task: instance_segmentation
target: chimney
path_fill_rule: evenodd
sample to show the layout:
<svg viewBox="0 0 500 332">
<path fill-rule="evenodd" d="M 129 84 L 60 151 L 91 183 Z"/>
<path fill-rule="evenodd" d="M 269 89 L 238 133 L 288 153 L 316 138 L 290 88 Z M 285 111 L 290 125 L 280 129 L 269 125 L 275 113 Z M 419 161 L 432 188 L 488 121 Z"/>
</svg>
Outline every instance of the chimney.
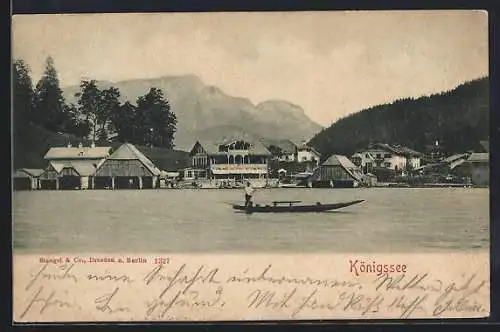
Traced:
<svg viewBox="0 0 500 332">
<path fill-rule="evenodd" d="M 78 146 L 78 148 L 82 148 L 83 147 L 82 143 L 79 143 Z"/>
</svg>

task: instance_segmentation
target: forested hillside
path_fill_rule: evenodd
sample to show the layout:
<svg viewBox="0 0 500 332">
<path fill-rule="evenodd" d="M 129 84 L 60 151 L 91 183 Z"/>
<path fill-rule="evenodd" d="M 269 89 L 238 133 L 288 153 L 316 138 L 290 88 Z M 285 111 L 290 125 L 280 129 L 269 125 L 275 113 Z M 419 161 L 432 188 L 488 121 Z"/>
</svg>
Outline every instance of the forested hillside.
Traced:
<svg viewBox="0 0 500 332">
<path fill-rule="evenodd" d="M 452 90 L 438 94 L 416 98 L 401 99 L 389 104 L 379 105 L 342 118 L 320 132 L 309 143 L 326 157 L 334 153 L 350 155 L 358 149 L 365 147 L 371 142 L 379 142 L 399 144 L 407 146 L 418 151 L 425 152 L 427 146 L 431 145 L 438 141 L 443 150 L 448 153 L 456 153 L 471 150 L 481 149 L 479 141 L 489 139 L 489 81 L 487 77 L 465 83 Z"/>
</svg>

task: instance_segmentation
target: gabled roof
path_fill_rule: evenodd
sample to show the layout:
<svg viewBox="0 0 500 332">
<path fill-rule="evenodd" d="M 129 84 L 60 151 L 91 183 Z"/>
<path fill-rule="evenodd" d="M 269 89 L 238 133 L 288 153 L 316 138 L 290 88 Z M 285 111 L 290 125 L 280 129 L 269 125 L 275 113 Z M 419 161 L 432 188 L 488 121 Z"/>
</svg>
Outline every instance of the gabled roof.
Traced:
<svg viewBox="0 0 500 332">
<path fill-rule="evenodd" d="M 48 160 L 59 159 L 97 159 L 106 158 L 109 154 L 111 147 L 53 147 L 45 154 L 44 159 Z"/>
<path fill-rule="evenodd" d="M 456 161 L 460 159 L 466 159 L 469 155 L 467 153 L 464 153 L 460 154 L 455 154 L 446 158 L 445 158 L 440 161 L 443 163 L 450 163 Z"/>
<path fill-rule="evenodd" d="M 15 171 L 12 176 L 14 178 L 31 178 L 31 175 L 25 172 L 20 169 L 19 169 Z"/>
<path fill-rule="evenodd" d="M 313 147 L 306 144 L 302 144 L 297 148 L 299 152 L 300 151 L 308 151 L 313 153 L 317 155 L 317 156 L 321 156 L 321 154 L 315 149 Z"/>
<path fill-rule="evenodd" d="M 111 155 L 108 159 L 113 160 L 138 160 L 154 175 L 160 175 L 160 170 L 154 165 L 150 159 L 149 159 L 142 153 L 132 144 L 128 143 L 124 143 L 115 151 Z"/>
<path fill-rule="evenodd" d="M 467 161 L 470 162 L 489 162 L 489 153 L 472 153 L 469 157 Z"/>
<path fill-rule="evenodd" d="M 198 140 L 193 147 L 192 152 L 195 146 L 196 147 L 198 143 L 204 150 L 208 155 L 227 154 L 224 152 L 219 152 L 219 146 L 225 144 L 229 144 L 235 141 L 241 139 L 226 139 L 219 143 L 210 141 L 206 141 Z M 249 154 L 258 155 L 272 155 L 269 151 L 262 143 L 258 141 L 250 142 L 247 140 L 241 140 L 250 143 Z"/>
<path fill-rule="evenodd" d="M 214 142 L 203 140 L 198 140 L 193 147 L 194 148 L 190 151 L 192 152 L 195 147 L 199 144 L 204 150 L 207 154 L 212 155 L 214 155 L 218 153 L 218 146 L 220 145 Z"/>
<path fill-rule="evenodd" d="M 358 151 L 358 152 L 355 153 L 351 156 L 353 157 L 360 156 L 366 158 L 368 158 L 372 160 L 375 160 L 375 157 L 370 153 Z"/>
<path fill-rule="evenodd" d="M 369 149 L 377 148 L 380 149 L 393 153 L 393 154 L 409 156 L 414 156 L 418 157 L 423 155 L 423 154 L 419 152 L 404 146 L 398 145 L 391 145 L 384 143 L 376 143 L 371 145 L 368 149 L 365 149 L 359 152 L 363 152 Z"/>
<path fill-rule="evenodd" d="M 90 176 L 94 174 L 96 170 L 98 165 L 97 164 L 90 161 L 82 161 L 78 160 L 76 161 L 71 161 L 64 164 L 62 168 L 72 168 L 81 176 Z"/>
<path fill-rule="evenodd" d="M 251 147 L 249 151 L 250 154 L 259 155 L 271 155 L 271 154 L 267 148 L 260 142 L 256 141 L 257 142 L 252 143 Z"/>
<path fill-rule="evenodd" d="M 17 177 L 25 177 L 21 175 L 23 174 L 26 174 L 26 176 L 33 177 L 38 177 L 45 171 L 42 169 L 36 169 L 23 168 L 16 170 L 17 171 L 13 174 Z"/>
<path fill-rule="evenodd" d="M 341 166 L 348 169 L 355 169 L 359 168 L 346 157 L 341 155 L 331 155 L 326 161 L 321 164 L 324 166 Z"/>
<path fill-rule="evenodd" d="M 393 146 L 396 150 L 405 155 L 414 156 L 414 157 L 418 157 L 423 155 L 422 153 L 404 146 L 395 145 L 397 146 Z"/>
<path fill-rule="evenodd" d="M 60 173 L 61 171 L 67 164 L 68 163 L 64 162 L 51 161 L 48 168 L 52 167 L 57 173 Z"/>
<path fill-rule="evenodd" d="M 276 139 L 262 138 L 260 141 L 264 146 L 266 149 L 270 150 L 270 147 L 273 146 L 280 148 L 283 153 L 286 154 L 293 154 L 296 152 L 297 146 L 291 140 L 285 139 Z"/>
<path fill-rule="evenodd" d="M 324 166 L 339 166 L 343 168 L 355 179 L 359 181 L 361 180 L 362 174 L 359 168 L 346 157 L 341 155 L 332 155 L 321 165 Z"/>
</svg>

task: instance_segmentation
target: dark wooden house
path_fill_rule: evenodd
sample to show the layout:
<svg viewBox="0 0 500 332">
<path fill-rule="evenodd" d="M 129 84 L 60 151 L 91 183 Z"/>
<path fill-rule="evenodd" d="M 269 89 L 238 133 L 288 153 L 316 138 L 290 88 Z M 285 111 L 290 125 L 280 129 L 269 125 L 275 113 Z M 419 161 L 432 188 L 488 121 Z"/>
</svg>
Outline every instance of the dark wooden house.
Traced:
<svg viewBox="0 0 500 332">
<path fill-rule="evenodd" d="M 454 173 L 456 174 L 470 178 L 473 185 L 481 187 L 485 187 L 489 186 L 490 178 L 490 162 L 489 153 L 473 153 L 463 162 L 454 168 Z"/>
<path fill-rule="evenodd" d="M 345 188 L 351 188 L 359 186 L 362 182 L 362 175 L 361 169 L 352 163 L 347 157 L 340 155 L 332 155 L 318 168 L 314 172 L 310 179 L 311 183 L 313 187 L 322 187 Z"/>
<path fill-rule="evenodd" d="M 132 144 L 124 143 L 106 159 L 97 169 L 94 176 L 94 188 L 125 189 L 137 189 L 154 188 L 158 187 L 160 171 L 153 163 L 153 162 L 142 153 Z"/>
</svg>

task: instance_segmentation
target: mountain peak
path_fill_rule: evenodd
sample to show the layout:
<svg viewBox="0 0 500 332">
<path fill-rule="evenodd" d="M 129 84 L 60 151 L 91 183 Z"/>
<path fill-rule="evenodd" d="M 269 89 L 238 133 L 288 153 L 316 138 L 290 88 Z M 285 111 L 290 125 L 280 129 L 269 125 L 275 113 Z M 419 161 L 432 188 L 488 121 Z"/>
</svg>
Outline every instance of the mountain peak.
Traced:
<svg viewBox="0 0 500 332">
<path fill-rule="evenodd" d="M 284 100 L 278 99 L 271 99 L 263 102 L 259 103 L 256 107 L 261 110 L 268 111 L 284 110 L 285 109 L 290 112 L 292 112 L 297 115 L 305 116 L 305 112 L 303 108 L 302 107 L 298 105 Z"/>
<path fill-rule="evenodd" d="M 218 95 L 225 95 L 225 93 L 220 88 L 216 86 L 210 85 L 205 87 L 205 91 L 209 93 L 209 94 Z"/>
<path fill-rule="evenodd" d="M 261 105 L 272 104 L 283 104 L 299 108 L 302 108 L 298 105 L 285 100 L 279 99 L 268 99 L 258 104 L 257 106 Z"/>
</svg>

